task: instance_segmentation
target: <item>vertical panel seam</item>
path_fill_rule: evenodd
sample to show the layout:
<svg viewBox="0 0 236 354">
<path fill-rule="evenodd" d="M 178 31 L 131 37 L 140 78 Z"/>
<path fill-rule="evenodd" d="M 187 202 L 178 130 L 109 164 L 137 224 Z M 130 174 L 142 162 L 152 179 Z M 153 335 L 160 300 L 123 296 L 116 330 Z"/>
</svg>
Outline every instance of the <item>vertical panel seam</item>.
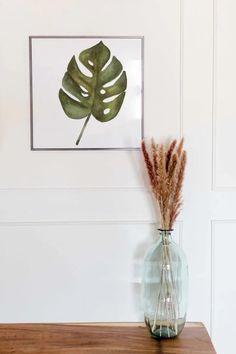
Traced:
<svg viewBox="0 0 236 354">
<path fill-rule="evenodd" d="M 216 140 L 216 88 L 216 48 L 217 26 L 217 4 L 216 0 L 212 0 L 213 12 L 213 29 L 212 27 L 213 32 L 212 45 L 213 45 L 212 52 L 212 168 L 211 175 L 212 173 L 211 183 L 212 183 L 211 187 L 212 191 L 214 191 L 216 187 L 215 179 L 216 165 L 216 160 L 215 162 L 216 154 L 216 150 L 215 152 L 216 146 L 215 142 Z"/>
<path fill-rule="evenodd" d="M 213 336 L 213 323 L 214 317 L 213 319 L 214 313 L 214 290 L 215 286 L 214 281 L 214 241 L 215 225 L 215 221 L 213 220 L 211 220 L 211 276 L 210 295 L 211 299 L 210 314 L 210 333 L 211 339 Z"/>
<path fill-rule="evenodd" d="M 183 12 L 184 0 L 179 0 L 179 27 L 180 25 L 179 29 L 180 53 L 180 66 L 179 71 L 180 69 L 180 75 L 179 79 L 180 81 L 179 85 L 180 95 L 179 100 L 180 98 L 179 106 L 180 104 L 179 121 L 180 126 L 179 129 L 179 133 L 180 139 L 183 135 L 183 30 L 184 32 L 183 25 Z"/>
</svg>

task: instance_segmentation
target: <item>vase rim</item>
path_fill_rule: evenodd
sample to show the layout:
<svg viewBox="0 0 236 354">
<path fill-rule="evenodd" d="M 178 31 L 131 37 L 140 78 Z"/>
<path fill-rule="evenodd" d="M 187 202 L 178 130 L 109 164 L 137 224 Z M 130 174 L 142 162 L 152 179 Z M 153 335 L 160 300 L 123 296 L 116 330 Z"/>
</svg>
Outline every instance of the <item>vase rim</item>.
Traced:
<svg viewBox="0 0 236 354">
<path fill-rule="evenodd" d="M 166 229 L 158 228 L 158 231 L 171 232 L 175 230 L 173 229 Z"/>
</svg>

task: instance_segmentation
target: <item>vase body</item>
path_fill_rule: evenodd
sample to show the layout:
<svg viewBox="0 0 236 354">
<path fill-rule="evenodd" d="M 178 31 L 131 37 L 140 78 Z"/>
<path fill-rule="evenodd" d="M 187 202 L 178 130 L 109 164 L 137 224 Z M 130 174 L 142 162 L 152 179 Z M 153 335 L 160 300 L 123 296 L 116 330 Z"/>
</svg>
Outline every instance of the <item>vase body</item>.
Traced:
<svg viewBox="0 0 236 354">
<path fill-rule="evenodd" d="M 143 301 L 145 322 L 152 336 L 158 339 L 165 338 L 173 338 L 180 334 L 184 326 L 186 320 L 187 302 L 188 276 L 188 269 L 185 255 L 178 245 L 172 239 L 172 230 L 163 230 L 159 229 L 159 240 L 152 245 L 146 254 L 144 262 L 143 287 Z"/>
</svg>

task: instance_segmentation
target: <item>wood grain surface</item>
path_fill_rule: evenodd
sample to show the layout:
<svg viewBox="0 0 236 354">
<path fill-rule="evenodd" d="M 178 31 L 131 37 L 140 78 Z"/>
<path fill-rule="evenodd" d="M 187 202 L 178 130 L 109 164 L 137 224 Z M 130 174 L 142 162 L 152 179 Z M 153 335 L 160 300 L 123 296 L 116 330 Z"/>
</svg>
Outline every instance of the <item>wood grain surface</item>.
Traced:
<svg viewBox="0 0 236 354">
<path fill-rule="evenodd" d="M 94 324 L 92 325 L 80 324 L 0 324 L 0 354 L 19 354 L 23 353 L 34 354 L 38 353 L 49 354 L 75 354 L 128 353 L 132 353 L 147 354 L 151 353 L 162 354 L 216 354 L 206 330 L 203 326 L 198 324 L 191 326 L 186 326 L 181 334 L 178 338 L 166 340 L 158 341 L 150 337 L 146 328 L 142 325 L 126 324 L 128 325 L 116 324 Z"/>
</svg>

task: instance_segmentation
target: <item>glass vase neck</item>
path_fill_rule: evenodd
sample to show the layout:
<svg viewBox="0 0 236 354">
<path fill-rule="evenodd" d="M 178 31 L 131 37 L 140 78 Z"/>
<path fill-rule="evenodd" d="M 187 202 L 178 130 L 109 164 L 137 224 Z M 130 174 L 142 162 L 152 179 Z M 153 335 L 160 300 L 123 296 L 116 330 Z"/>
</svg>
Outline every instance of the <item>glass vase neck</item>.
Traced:
<svg viewBox="0 0 236 354">
<path fill-rule="evenodd" d="M 159 235 L 161 239 L 161 242 L 164 244 L 170 244 L 168 243 L 172 242 L 172 235 L 173 229 L 158 229 Z"/>
</svg>

